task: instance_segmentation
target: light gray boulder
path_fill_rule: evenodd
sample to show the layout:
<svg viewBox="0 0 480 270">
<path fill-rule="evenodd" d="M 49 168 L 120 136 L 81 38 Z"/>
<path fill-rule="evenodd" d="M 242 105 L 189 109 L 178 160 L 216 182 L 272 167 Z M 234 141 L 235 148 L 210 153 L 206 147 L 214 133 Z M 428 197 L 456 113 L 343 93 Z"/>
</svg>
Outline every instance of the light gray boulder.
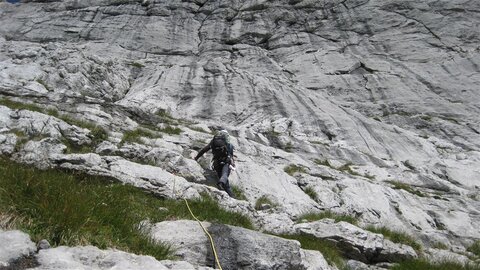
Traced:
<svg viewBox="0 0 480 270">
<path fill-rule="evenodd" d="M 83 246 L 71 247 L 62 246 L 54 248 L 40 250 L 36 257 L 40 265 L 32 269 L 41 270 L 52 270 L 56 269 L 60 270 L 80 270 L 78 269 L 101 270 L 128 269 L 135 270 L 147 269 L 158 270 L 184 270 L 209 269 L 195 267 L 189 263 L 184 261 L 158 261 L 154 258 L 150 256 L 141 256 L 117 250 L 101 250 L 93 246 Z"/>
<path fill-rule="evenodd" d="M 0 243 L 2 243 L 0 246 L 0 267 L 8 267 L 9 263 L 27 256 L 31 255 L 36 252 L 36 245 L 30 239 L 29 235 L 20 231 L 16 230 L 8 231 L 0 231 Z"/>
<path fill-rule="evenodd" d="M 56 139 L 48 137 L 39 141 L 33 140 L 29 141 L 22 146 L 21 150 L 14 154 L 14 158 L 18 161 L 23 163 L 30 164 L 34 165 L 40 168 L 47 168 L 52 166 L 51 159 L 55 156 L 60 155 L 66 150 L 66 146 L 62 144 Z"/>
<path fill-rule="evenodd" d="M 472 262 L 467 256 L 447 250 L 438 249 L 434 248 L 430 248 L 425 250 L 425 254 L 427 259 L 430 261 L 437 262 L 450 261 L 462 264 L 472 263 Z"/>
<path fill-rule="evenodd" d="M 0 154 L 7 155 L 9 155 L 13 153 L 14 152 L 16 143 L 17 143 L 18 137 L 17 137 L 13 134 L 0 134 Z"/>
<path fill-rule="evenodd" d="M 386 262 L 397 262 L 408 259 L 416 258 L 417 254 L 412 247 L 401 244 L 396 244 L 384 238 L 383 235 L 369 232 L 346 222 L 340 222 L 336 223 L 331 219 L 326 219 L 308 223 L 295 224 L 294 228 L 297 233 L 307 235 L 312 237 L 329 241 L 333 243 L 349 258 L 367 263 Z"/>
<path fill-rule="evenodd" d="M 298 242 L 260 233 L 242 228 L 226 225 L 202 222 L 203 226 L 207 229 L 212 236 L 215 246 L 222 268 L 227 269 L 331 269 L 323 258 L 319 252 L 303 251 Z M 160 241 L 171 244 L 175 251 L 175 255 L 184 260 L 200 265 L 213 266 L 215 263 L 209 240 L 198 223 L 194 221 L 179 220 L 177 221 L 167 221 L 154 224 L 150 227 L 150 234 L 156 241 Z"/>
</svg>

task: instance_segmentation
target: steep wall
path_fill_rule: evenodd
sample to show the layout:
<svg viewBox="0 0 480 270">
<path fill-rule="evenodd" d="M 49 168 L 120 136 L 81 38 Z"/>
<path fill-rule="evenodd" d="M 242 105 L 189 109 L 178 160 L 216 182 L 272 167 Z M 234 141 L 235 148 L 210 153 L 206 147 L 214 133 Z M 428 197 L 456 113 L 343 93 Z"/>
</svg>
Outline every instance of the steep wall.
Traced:
<svg viewBox="0 0 480 270">
<path fill-rule="evenodd" d="M 293 222 L 302 213 L 327 209 L 356 216 L 364 224 L 382 225 L 407 231 L 421 238 L 426 245 L 440 242 L 463 249 L 479 237 L 480 210 L 480 94 L 480 2 L 473 0 L 435 0 L 413 1 L 371 0 L 322 1 L 312 0 L 251 1 L 196 0 L 121 0 L 69 1 L 22 1 L 16 4 L 0 2 L 0 92 L 2 96 L 24 102 L 32 102 L 68 115 L 97 123 L 109 130 L 110 140 L 95 149 L 95 159 L 85 159 L 40 147 L 51 142 L 32 142 L 19 149 L 14 148 L 16 140 L 12 130 L 21 130 L 30 135 L 67 136 L 81 142 L 89 132 L 50 123 L 52 117 L 36 115 L 0 107 L 1 151 L 18 160 L 112 174 L 121 179 L 150 179 L 127 165 L 104 155 L 119 155 L 132 160 L 149 160 L 170 173 L 175 172 L 191 182 L 210 183 L 202 168 L 190 158 L 211 135 L 195 131 L 192 123 L 182 122 L 183 134 L 131 145 L 120 144 L 122 133 L 145 124 L 156 125 L 164 112 L 198 122 L 196 128 L 221 125 L 231 130 L 238 153 L 238 169 L 230 181 L 243 189 L 250 204 L 265 194 L 280 206 L 270 211 L 253 211 L 225 197 L 224 205 L 251 214 L 262 229 L 281 232 L 291 231 Z M 302 165 L 304 172 L 288 175 L 283 169 L 290 164 Z M 412 185 L 417 195 L 395 187 L 398 182 Z M 312 199 L 304 192 L 308 186 L 316 192 L 318 198 Z"/>
</svg>

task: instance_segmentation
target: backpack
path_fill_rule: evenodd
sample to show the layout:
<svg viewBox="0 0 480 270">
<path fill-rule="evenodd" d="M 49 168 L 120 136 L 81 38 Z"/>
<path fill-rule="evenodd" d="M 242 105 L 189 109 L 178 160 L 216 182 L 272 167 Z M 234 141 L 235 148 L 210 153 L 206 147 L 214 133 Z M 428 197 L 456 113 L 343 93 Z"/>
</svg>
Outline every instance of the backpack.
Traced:
<svg viewBox="0 0 480 270">
<path fill-rule="evenodd" d="M 211 147 L 213 155 L 213 160 L 223 162 L 228 162 L 229 156 L 228 138 L 228 134 L 220 133 L 215 135 L 211 142 Z"/>
</svg>

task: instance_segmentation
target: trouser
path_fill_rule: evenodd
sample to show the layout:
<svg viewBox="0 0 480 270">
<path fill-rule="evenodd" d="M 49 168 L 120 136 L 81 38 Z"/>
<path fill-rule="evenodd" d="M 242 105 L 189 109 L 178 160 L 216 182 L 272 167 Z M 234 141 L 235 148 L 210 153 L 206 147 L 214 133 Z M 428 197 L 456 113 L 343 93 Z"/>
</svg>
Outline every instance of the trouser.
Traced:
<svg viewBox="0 0 480 270">
<path fill-rule="evenodd" d="M 233 192 L 232 194 L 231 188 L 229 184 L 228 177 L 230 173 L 229 163 L 224 163 L 226 164 L 215 164 L 214 167 L 215 170 L 219 179 L 218 182 L 219 184 L 222 183 L 224 189 L 230 197 L 233 197 Z"/>
</svg>

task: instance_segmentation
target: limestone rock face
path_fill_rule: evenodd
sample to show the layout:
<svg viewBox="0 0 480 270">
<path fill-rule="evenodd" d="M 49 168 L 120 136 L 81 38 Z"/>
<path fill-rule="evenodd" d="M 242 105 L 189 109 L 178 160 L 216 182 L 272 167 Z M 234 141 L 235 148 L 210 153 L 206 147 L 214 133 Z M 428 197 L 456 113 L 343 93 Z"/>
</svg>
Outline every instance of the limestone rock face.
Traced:
<svg viewBox="0 0 480 270">
<path fill-rule="evenodd" d="M 149 256 L 140 256 L 120 251 L 112 250 L 101 250 L 93 246 L 75 247 L 69 247 L 62 246 L 54 248 L 39 251 L 38 255 L 36 255 L 40 267 L 32 268 L 37 270 L 58 269 L 70 270 L 77 269 L 93 269 L 97 270 L 120 269 L 132 269 L 173 270 L 194 270 L 199 269 L 206 270 L 212 268 L 198 268 L 186 262 L 162 261 L 158 261 Z"/>
<path fill-rule="evenodd" d="M 326 0 L 230 1 L 222 0 L 109 0 L 87 1 L 66 0 L 62 1 L 21 1 L 17 4 L 0 1 L 0 153 L 17 161 L 41 167 L 67 168 L 109 176 L 168 198 L 197 198 L 204 192 L 217 199 L 222 207 L 248 215 L 260 231 L 290 233 L 304 214 L 330 211 L 355 217 L 361 225 L 383 226 L 407 232 L 428 247 L 440 242 L 457 251 L 480 239 L 480 117 L 478 86 L 480 82 L 480 2 L 457 0 Z M 236 148 L 236 171 L 230 175 L 230 182 L 242 196 L 233 199 L 215 188 L 216 177 L 210 168 L 211 154 L 207 153 L 197 164 L 192 158 L 212 139 L 212 132 L 221 127 L 227 129 Z M 356 244 L 356 249 L 369 250 L 366 242 Z M 331 231 L 339 225 L 329 224 Z M 369 262 L 370 258 L 355 258 Z"/>
<path fill-rule="evenodd" d="M 213 224 L 206 222 L 202 222 L 203 226 L 207 229 L 212 236 L 222 269 L 331 269 L 323 258 L 319 252 L 302 250 L 298 242 L 264 234 L 242 228 L 227 225 Z M 199 265 L 214 266 L 215 261 L 209 240 L 198 223 L 194 221 L 178 220 L 180 221 L 169 221 L 153 224 L 150 229 L 150 233 L 155 240 L 171 244 L 175 251 L 175 255 L 180 257 L 183 260 L 194 262 Z"/>
<path fill-rule="evenodd" d="M 23 257 L 28 256 L 34 253 L 36 249 L 35 243 L 33 243 L 28 235 L 22 232 L 17 230 L 9 231 L 4 231 L 0 230 L 0 243 L 3 243 L 0 246 L 0 267 L 8 267 L 10 263 Z"/>
<path fill-rule="evenodd" d="M 319 239 L 323 239 L 331 242 L 341 249 L 344 254 L 349 258 L 367 263 L 386 262 L 398 262 L 409 259 L 416 258 L 418 254 L 409 246 L 396 244 L 386 239 L 380 234 L 374 234 L 359 228 L 349 223 L 343 222 L 334 223 L 330 218 L 326 220 L 300 224 L 295 225 L 295 230 L 301 234 L 309 235 Z"/>
</svg>

